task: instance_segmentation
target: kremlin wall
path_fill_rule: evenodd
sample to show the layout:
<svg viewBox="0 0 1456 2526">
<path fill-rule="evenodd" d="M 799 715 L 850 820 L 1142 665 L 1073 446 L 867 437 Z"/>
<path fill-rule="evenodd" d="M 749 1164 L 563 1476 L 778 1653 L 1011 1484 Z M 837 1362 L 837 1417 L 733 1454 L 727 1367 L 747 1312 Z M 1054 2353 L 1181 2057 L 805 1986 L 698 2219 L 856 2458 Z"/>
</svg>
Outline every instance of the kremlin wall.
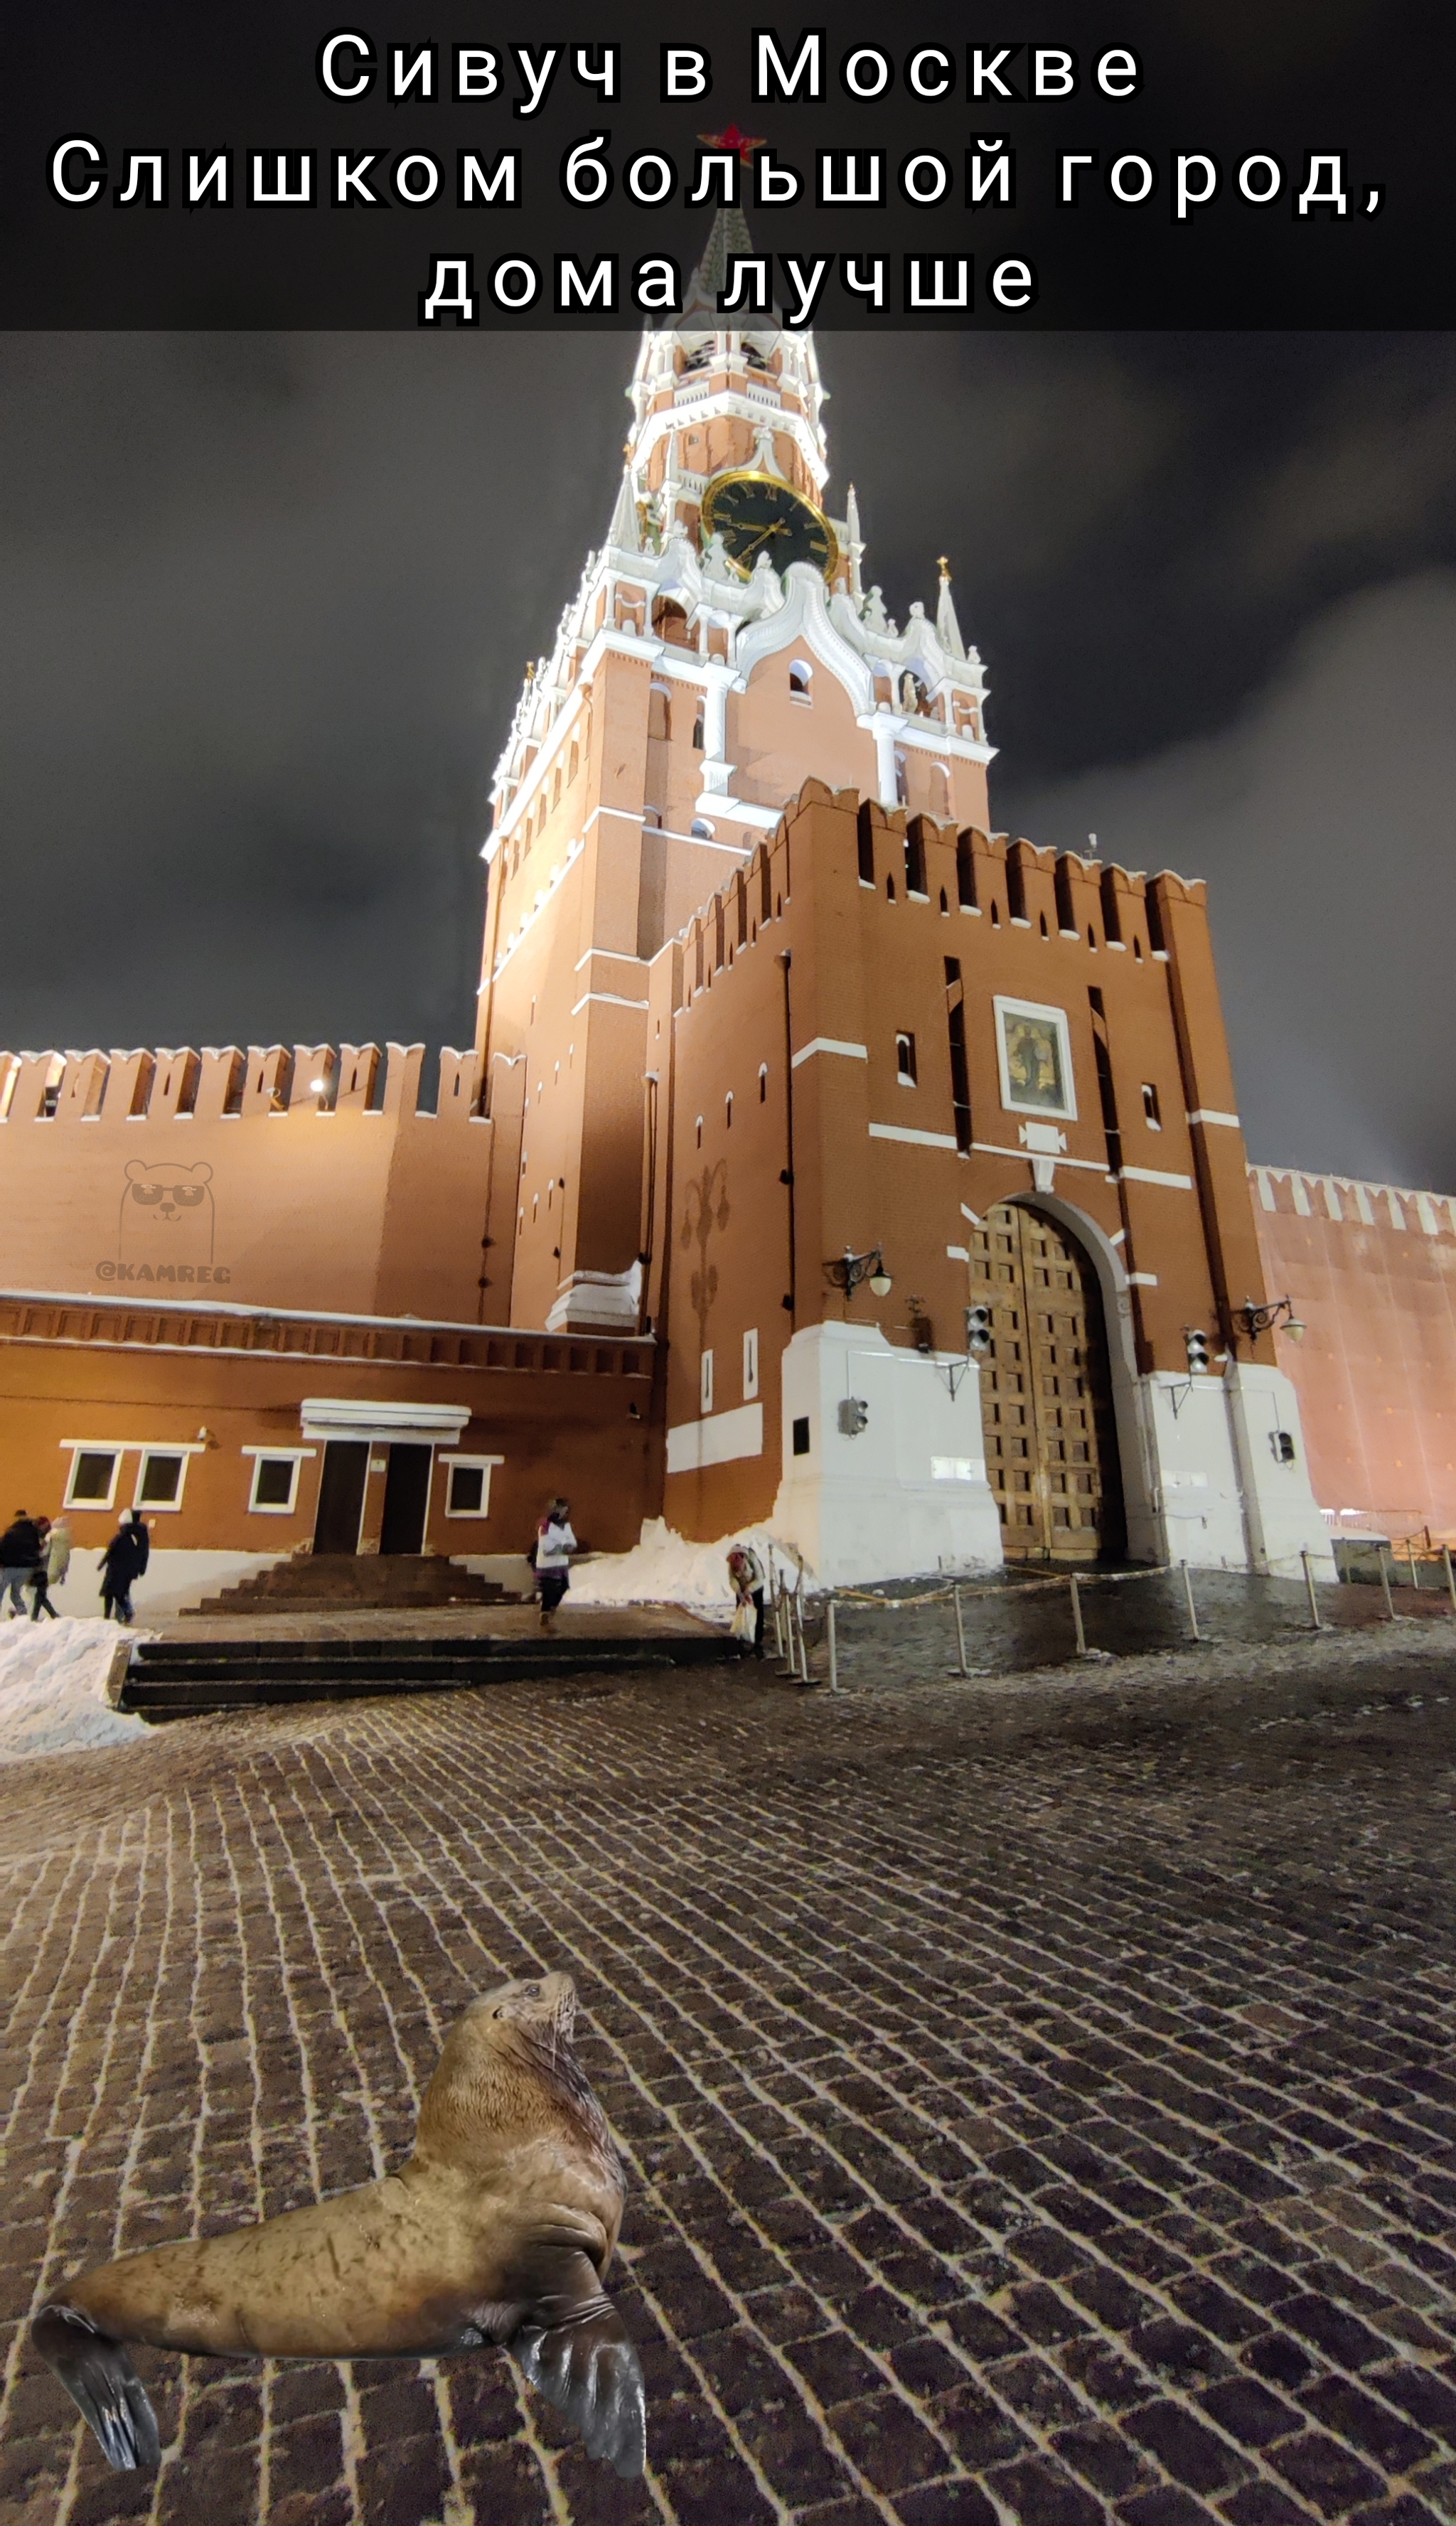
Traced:
<svg viewBox="0 0 1456 2526">
<path fill-rule="evenodd" d="M 828 510 L 822 383 L 811 334 L 724 331 L 714 309 L 726 254 L 744 248 L 729 213 L 718 223 L 686 317 L 641 343 L 625 469 L 609 530 L 522 690 L 496 777 L 477 1037 L 422 1094 L 423 1047 L 324 1046 L 0 1055 L 0 1374 L 12 1503 L 69 1515 L 79 1545 L 98 1546 L 134 1502 L 177 1562 L 300 1551 L 519 1554 L 549 1493 L 567 1491 L 583 1542 L 623 1551 L 654 1517 L 701 1541 L 768 1526 L 833 1585 L 1018 1559 L 1152 1561 L 1330 1575 L 1332 1535 L 1456 1529 L 1456 1210 L 1435 1196 L 1248 1165 L 1199 881 L 1166 871 L 1147 878 L 996 834 L 988 801 L 987 681 L 941 568 L 935 604 L 895 624 L 867 575 L 856 496 Z M 1300 1345 L 1266 1321 L 1285 1295 L 1307 1330 Z"/>
</svg>

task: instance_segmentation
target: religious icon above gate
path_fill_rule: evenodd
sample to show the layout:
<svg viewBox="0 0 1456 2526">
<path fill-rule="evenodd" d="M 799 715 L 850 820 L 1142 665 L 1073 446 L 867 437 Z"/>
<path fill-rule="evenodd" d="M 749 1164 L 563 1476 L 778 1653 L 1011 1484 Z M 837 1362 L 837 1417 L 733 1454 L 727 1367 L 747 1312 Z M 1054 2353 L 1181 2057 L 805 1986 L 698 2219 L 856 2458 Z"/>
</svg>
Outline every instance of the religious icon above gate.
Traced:
<svg viewBox="0 0 1456 2526">
<path fill-rule="evenodd" d="M 1009 1111 L 1054 1116 L 1075 1121 L 1077 1112 L 1067 1018 L 1063 1010 L 997 996 L 994 1001 L 1002 1106 Z"/>
</svg>

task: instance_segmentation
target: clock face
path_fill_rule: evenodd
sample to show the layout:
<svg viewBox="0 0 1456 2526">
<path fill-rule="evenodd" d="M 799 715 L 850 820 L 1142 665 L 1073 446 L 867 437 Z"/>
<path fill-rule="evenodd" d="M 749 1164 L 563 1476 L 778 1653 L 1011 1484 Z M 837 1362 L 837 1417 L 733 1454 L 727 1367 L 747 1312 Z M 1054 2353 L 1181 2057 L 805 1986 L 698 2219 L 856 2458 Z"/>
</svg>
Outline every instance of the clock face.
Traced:
<svg viewBox="0 0 1456 2526">
<path fill-rule="evenodd" d="M 780 576 L 792 562 L 810 562 L 828 579 L 839 559 L 835 537 L 827 520 L 814 505 L 778 478 L 746 471 L 722 475 L 708 485 L 701 508 L 704 538 L 719 533 L 729 561 L 742 578 L 750 577 L 761 554 L 766 554 Z"/>
</svg>

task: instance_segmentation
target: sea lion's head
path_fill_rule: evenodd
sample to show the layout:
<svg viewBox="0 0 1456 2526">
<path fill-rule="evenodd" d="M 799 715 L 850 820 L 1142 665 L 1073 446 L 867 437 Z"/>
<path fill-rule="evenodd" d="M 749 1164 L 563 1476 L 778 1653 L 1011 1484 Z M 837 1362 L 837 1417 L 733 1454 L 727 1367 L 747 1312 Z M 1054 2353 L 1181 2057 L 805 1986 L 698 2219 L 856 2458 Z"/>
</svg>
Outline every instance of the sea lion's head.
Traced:
<svg viewBox="0 0 1456 2526">
<path fill-rule="evenodd" d="M 472 2001 L 452 2028 L 422 2104 L 416 2155 L 459 2154 L 462 2145 L 484 2144 L 525 2124 L 539 2123 L 545 2097 L 593 2130 L 600 2116 L 571 2046 L 577 2006 L 576 1987 L 569 1974 L 553 1971 L 535 1978 L 509 1981 Z"/>
<path fill-rule="evenodd" d="M 508 1982 L 472 2002 L 465 2013 L 467 2022 L 478 2021 L 480 2030 L 509 2029 L 518 2038 L 552 2050 L 571 2044 L 577 2009 L 576 1986 L 570 1974 L 552 1971 L 535 1979 Z M 491 2038 L 497 2045 L 508 2044 L 512 2038 L 502 2035 Z"/>
</svg>

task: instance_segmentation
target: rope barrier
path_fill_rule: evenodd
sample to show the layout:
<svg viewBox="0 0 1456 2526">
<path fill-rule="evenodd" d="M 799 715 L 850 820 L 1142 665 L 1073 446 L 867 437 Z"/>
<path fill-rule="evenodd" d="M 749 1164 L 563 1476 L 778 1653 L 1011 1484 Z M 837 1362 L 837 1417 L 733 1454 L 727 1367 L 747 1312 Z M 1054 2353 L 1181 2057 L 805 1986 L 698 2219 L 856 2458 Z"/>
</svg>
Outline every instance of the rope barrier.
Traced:
<svg viewBox="0 0 1456 2526">
<path fill-rule="evenodd" d="M 1121 1584 L 1151 1577 L 1171 1575 L 1174 1565 L 1150 1565 L 1145 1568 L 1113 1572 L 1066 1572 L 1054 1577 L 975 1588 L 959 1582 L 911 1596 L 885 1597 L 867 1591 L 838 1588 L 832 1591 L 839 1602 L 861 1603 L 890 1609 L 950 1601 L 958 1586 L 962 1601 L 1013 1601 L 1029 1594 L 1065 1590 L 1075 1575 L 1079 1586 Z"/>
</svg>

